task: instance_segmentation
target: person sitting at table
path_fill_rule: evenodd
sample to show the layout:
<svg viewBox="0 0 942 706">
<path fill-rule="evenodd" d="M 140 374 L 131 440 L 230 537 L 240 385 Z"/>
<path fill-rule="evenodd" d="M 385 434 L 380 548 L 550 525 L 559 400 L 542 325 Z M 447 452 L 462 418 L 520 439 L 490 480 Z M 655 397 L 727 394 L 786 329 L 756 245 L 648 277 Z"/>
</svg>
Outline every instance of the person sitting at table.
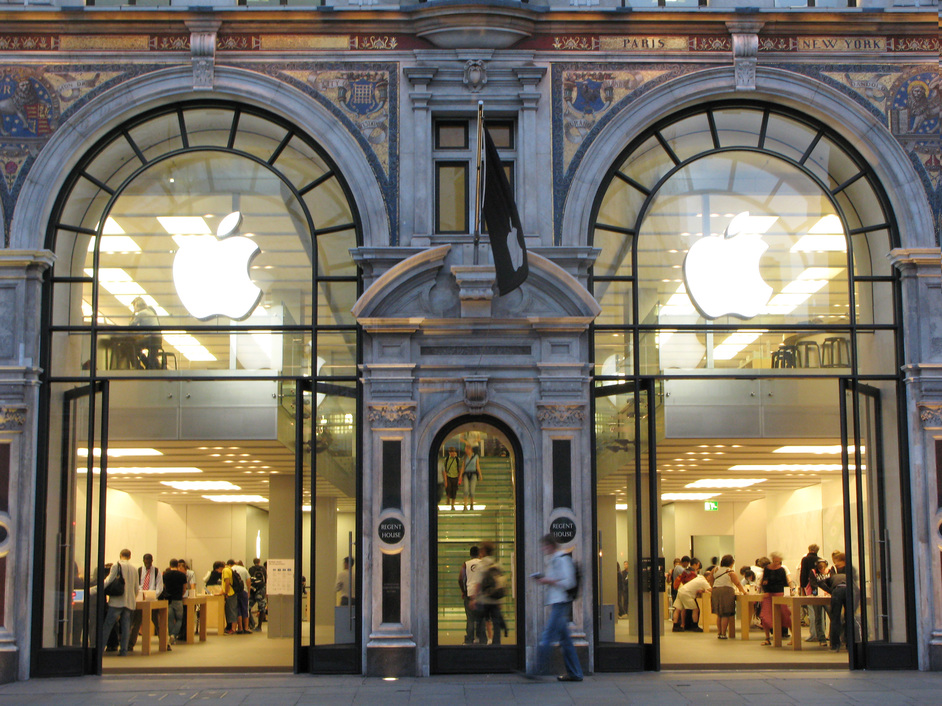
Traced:
<svg viewBox="0 0 942 706">
<path fill-rule="evenodd" d="M 162 335 L 157 332 L 148 332 L 148 333 L 134 337 L 135 346 L 132 367 L 142 367 L 146 369 L 155 369 L 159 368 L 158 351 L 162 345 Z M 129 325 L 133 327 L 144 326 L 159 326 L 159 320 L 153 307 L 146 302 L 142 297 L 136 297 L 132 302 L 133 312 Z"/>
</svg>

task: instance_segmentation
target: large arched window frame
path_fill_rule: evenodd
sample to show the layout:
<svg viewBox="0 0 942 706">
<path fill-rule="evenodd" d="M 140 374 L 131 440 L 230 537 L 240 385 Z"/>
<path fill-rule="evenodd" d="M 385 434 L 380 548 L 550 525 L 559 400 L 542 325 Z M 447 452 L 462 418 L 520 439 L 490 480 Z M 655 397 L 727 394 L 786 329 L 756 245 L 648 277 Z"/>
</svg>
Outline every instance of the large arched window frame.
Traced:
<svg viewBox="0 0 942 706">
<path fill-rule="evenodd" d="M 756 373 L 756 368 L 770 371 L 772 355 L 779 345 L 816 335 L 820 347 L 826 338 L 842 337 L 848 344 L 842 358 L 828 358 L 825 365 L 804 366 L 803 374 L 895 374 L 898 356 L 894 333 L 897 325 L 895 275 L 883 255 L 899 241 L 889 202 L 869 166 L 842 137 L 822 124 L 788 109 L 757 103 L 729 101 L 696 106 L 665 119 L 636 137 L 613 163 L 600 188 L 592 211 L 588 243 L 602 249 L 589 282 L 604 311 L 593 327 L 597 380 L 622 380 L 630 374 L 695 374 L 710 365 L 706 351 L 738 333 L 744 339 L 759 333 L 754 345 L 754 367 L 717 366 L 723 374 Z M 706 320 L 685 291 L 685 252 L 700 235 L 723 236 L 735 213 L 708 214 L 719 218 L 686 232 L 668 234 L 658 227 L 659 205 L 669 198 L 696 192 L 696 169 L 712 160 L 753 161 L 758 174 L 764 164 L 781 175 L 779 183 L 793 178 L 820 192 L 820 201 L 844 234 L 843 252 L 829 254 L 832 266 L 837 255 L 844 273 L 824 286 L 819 298 L 830 296 L 821 306 L 843 307 L 840 315 L 807 305 L 788 316 L 778 297 L 781 287 L 775 287 L 767 308 L 754 317 L 721 316 Z M 675 341 L 698 334 L 704 353 L 701 362 L 660 366 L 656 351 L 666 335 L 676 335 Z M 862 334 L 880 343 L 866 348 L 892 352 L 889 357 L 871 361 L 858 345 Z M 790 234 L 793 250 L 799 233 Z M 704 346 L 706 331 L 713 338 Z"/>
</svg>

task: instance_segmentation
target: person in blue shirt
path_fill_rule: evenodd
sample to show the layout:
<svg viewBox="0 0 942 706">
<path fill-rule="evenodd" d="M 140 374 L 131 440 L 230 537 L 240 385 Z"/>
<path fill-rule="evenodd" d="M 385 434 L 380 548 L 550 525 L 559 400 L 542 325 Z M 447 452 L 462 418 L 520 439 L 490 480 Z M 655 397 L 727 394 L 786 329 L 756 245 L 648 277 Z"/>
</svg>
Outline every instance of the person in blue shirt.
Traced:
<svg viewBox="0 0 942 706">
<path fill-rule="evenodd" d="M 577 585 L 576 570 L 571 555 L 561 550 L 556 540 L 550 533 L 541 539 L 543 552 L 546 558 L 546 572 L 533 575 L 534 579 L 546 587 L 544 601 L 550 608 L 550 615 L 538 646 L 537 674 L 542 675 L 547 668 L 553 643 L 558 643 L 562 651 L 567 674 L 557 677 L 559 681 L 583 681 L 583 672 L 570 635 L 568 625 L 572 598 L 569 592 Z"/>
</svg>

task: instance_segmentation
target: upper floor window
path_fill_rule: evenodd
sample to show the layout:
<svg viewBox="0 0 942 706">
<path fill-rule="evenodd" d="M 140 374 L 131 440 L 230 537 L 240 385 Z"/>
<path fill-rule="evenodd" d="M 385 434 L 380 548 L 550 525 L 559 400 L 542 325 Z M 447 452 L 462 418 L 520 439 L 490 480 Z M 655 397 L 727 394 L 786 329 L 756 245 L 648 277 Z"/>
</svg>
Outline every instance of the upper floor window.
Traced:
<svg viewBox="0 0 942 706">
<path fill-rule="evenodd" d="M 476 122 L 469 119 L 439 119 L 434 122 L 433 145 L 435 204 L 434 224 L 436 234 L 469 234 L 474 226 L 473 211 L 476 199 L 475 186 L 475 173 L 477 149 Z M 510 185 L 514 186 L 514 167 L 516 156 L 515 122 L 508 120 L 486 120 L 485 124 L 500 154 Z"/>
</svg>

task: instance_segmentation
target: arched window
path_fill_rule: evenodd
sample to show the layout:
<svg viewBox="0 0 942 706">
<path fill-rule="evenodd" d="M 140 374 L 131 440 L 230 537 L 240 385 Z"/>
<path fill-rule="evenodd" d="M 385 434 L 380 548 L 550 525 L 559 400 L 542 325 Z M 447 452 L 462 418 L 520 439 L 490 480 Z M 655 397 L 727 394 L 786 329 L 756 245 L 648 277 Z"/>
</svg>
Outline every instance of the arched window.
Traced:
<svg viewBox="0 0 942 706">
<path fill-rule="evenodd" d="M 887 201 L 867 165 L 834 133 L 810 120 L 773 107 L 736 103 L 702 106 L 664 121 L 637 138 L 615 162 L 600 191 L 594 211 L 591 243 L 602 249 L 592 277 L 593 290 L 604 310 L 596 325 L 596 371 L 601 377 L 678 371 L 782 369 L 802 368 L 804 373 L 856 369 L 863 373 L 886 373 L 895 370 L 894 346 L 885 329 L 894 325 L 891 267 L 883 256 L 896 240 Z M 624 333 L 627 326 L 640 333 L 637 343 Z M 881 343 L 863 345 L 862 335 Z"/>
<path fill-rule="evenodd" d="M 356 210 L 338 170 L 318 145 L 287 123 L 262 111 L 218 102 L 193 102 L 164 108 L 118 126 L 99 142 L 72 171 L 51 219 L 47 243 L 56 253 L 52 318 L 54 334 L 53 366 L 55 375 L 97 374 L 144 369 L 185 369 L 190 371 L 263 370 L 293 375 L 315 373 L 356 374 L 355 322 L 349 312 L 358 295 L 357 270 L 349 251 L 360 242 Z M 311 329 L 324 328 L 312 357 Z M 272 336 L 272 330 L 297 331 L 295 337 Z"/>
</svg>

